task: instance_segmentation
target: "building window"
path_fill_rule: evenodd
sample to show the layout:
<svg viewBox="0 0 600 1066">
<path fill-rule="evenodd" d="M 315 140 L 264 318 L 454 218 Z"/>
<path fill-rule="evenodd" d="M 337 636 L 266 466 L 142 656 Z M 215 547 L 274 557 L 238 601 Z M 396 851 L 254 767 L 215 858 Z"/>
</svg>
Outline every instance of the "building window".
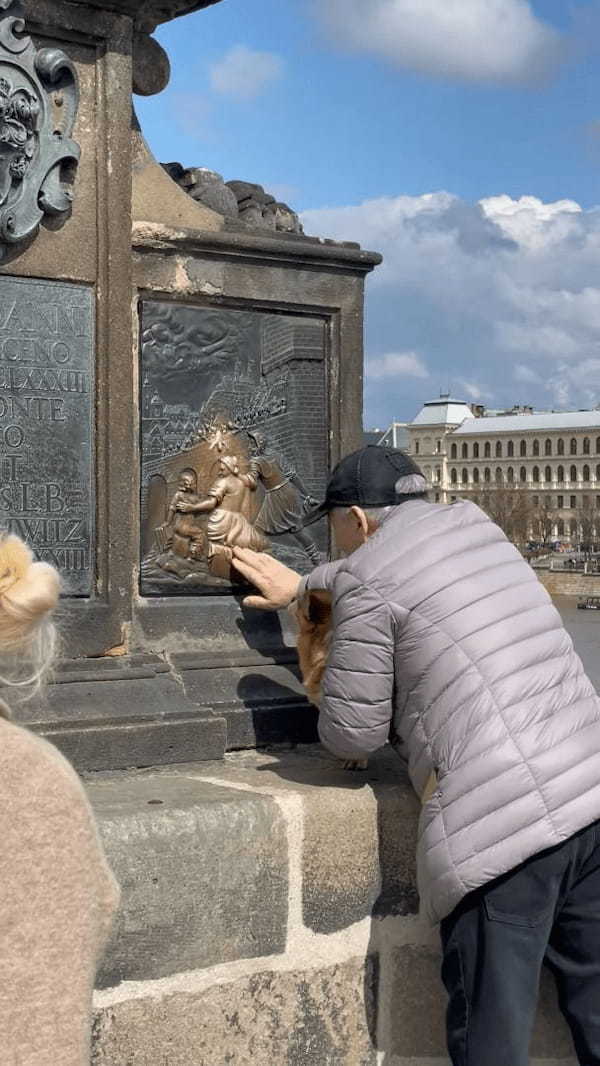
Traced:
<svg viewBox="0 0 600 1066">
<path fill-rule="evenodd" d="M 463 468 L 461 474 L 461 481 L 463 485 L 469 484 L 468 483 L 468 472 L 466 468 Z"/>
<path fill-rule="evenodd" d="M 527 452 L 526 440 L 521 440 L 520 445 L 520 456 L 522 457 L 526 456 Z"/>
<path fill-rule="evenodd" d="M 435 472 L 435 479 L 438 484 L 441 480 L 441 469 L 440 467 L 436 467 Z"/>
<path fill-rule="evenodd" d="M 479 482 L 479 469 L 474 467 L 473 472 L 473 482 L 476 484 L 480 483 Z"/>
<path fill-rule="evenodd" d="M 456 460 L 457 456 L 457 447 L 456 443 L 452 443 L 451 448 L 451 458 Z"/>
<path fill-rule="evenodd" d="M 576 483 L 577 481 L 577 470 L 574 464 L 570 468 L 570 481 Z"/>
<path fill-rule="evenodd" d="M 589 508 L 590 504 L 590 497 L 587 495 L 583 495 L 582 498 L 582 508 L 586 509 Z"/>
<path fill-rule="evenodd" d="M 576 505 L 576 498 L 573 494 L 570 497 L 570 508 L 575 509 Z"/>
<path fill-rule="evenodd" d="M 415 444 L 415 454 L 419 455 L 420 444 L 419 446 L 419 441 L 416 441 Z"/>
<path fill-rule="evenodd" d="M 589 455 L 590 453 L 590 439 L 586 437 L 583 441 L 583 454 L 585 455 Z"/>
<path fill-rule="evenodd" d="M 597 481 L 600 480 L 600 465 L 597 465 L 596 468 L 596 479 Z"/>
<path fill-rule="evenodd" d="M 507 480 L 510 484 L 514 482 L 514 469 L 510 466 L 507 471 Z"/>
<path fill-rule="evenodd" d="M 559 465 L 557 469 L 557 481 L 560 483 L 564 482 L 564 469 L 562 465 Z"/>
<path fill-rule="evenodd" d="M 564 439 L 560 438 L 557 443 L 557 454 L 562 457 L 565 453 L 564 444 Z"/>
<path fill-rule="evenodd" d="M 557 523 L 557 531 L 559 536 L 564 536 L 565 530 L 565 526 L 564 521 L 563 519 L 559 519 Z"/>
<path fill-rule="evenodd" d="M 513 441 L 509 441 L 507 445 L 507 456 L 512 458 L 513 456 L 514 458 L 514 443 Z"/>
<path fill-rule="evenodd" d="M 457 472 L 456 468 L 452 468 L 450 473 L 451 481 L 453 485 L 457 484 Z"/>
<path fill-rule="evenodd" d="M 573 455 L 577 455 L 577 441 L 575 438 L 571 438 L 570 443 L 570 454 Z"/>
<path fill-rule="evenodd" d="M 597 437 L 596 440 L 596 454 L 600 454 L 600 437 Z"/>
<path fill-rule="evenodd" d="M 436 443 L 436 453 L 439 454 L 440 454 L 441 450 L 441 440 L 437 440 Z"/>
<path fill-rule="evenodd" d="M 468 458 L 468 447 L 467 443 L 463 443 L 462 446 L 461 453 L 461 457 L 464 459 Z"/>
<path fill-rule="evenodd" d="M 563 495 L 558 495 L 557 498 L 557 505 L 558 509 L 563 509 L 564 507 L 564 499 Z"/>
<path fill-rule="evenodd" d="M 596 508 L 600 509 L 600 496 L 596 496 Z"/>
<path fill-rule="evenodd" d="M 525 467 L 521 467 L 520 470 L 520 481 L 525 484 L 527 478 L 526 469 Z"/>
<path fill-rule="evenodd" d="M 491 457 L 491 445 L 489 441 L 486 441 L 484 447 L 484 457 L 487 458 Z"/>
<path fill-rule="evenodd" d="M 473 445 L 473 458 L 478 460 L 479 456 L 479 444 L 480 443 L 476 442 Z"/>
<path fill-rule="evenodd" d="M 435 495 L 435 501 L 436 503 L 439 502 L 440 498 L 440 496 L 439 492 L 436 492 Z"/>
<path fill-rule="evenodd" d="M 497 467 L 495 473 L 495 480 L 497 484 L 501 484 L 503 480 L 503 475 L 502 471 L 500 467 Z"/>
<path fill-rule="evenodd" d="M 484 473 L 484 480 L 487 484 L 491 481 L 491 472 L 489 468 L 485 468 Z"/>
<path fill-rule="evenodd" d="M 537 439 L 533 441 L 533 456 L 535 457 L 539 457 L 540 453 L 540 447 L 539 442 Z"/>
<path fill-rule="evenodd" d="M 539 505 L 539 497 L 536 495 L 532 497 L 533 508 L 537 508 Z"/>
<path fill-rule="evenodd" d="M 577 523 L 575 519 L 571 519 L 570 522 L 570 533 L 571 537 L 576 537 L 577 533 Z"/>
<path fill-rule="evenodd" d="M 533 482 L 538 483 L 540 479 L 540 473 L 539 468 L 538 466 L 534 466 L 532 474 L 532 478 Z"/>
<path fill-rule="evenodd" d="M 583 468 L 583 481 L 585 482 L 589 482 L 590 480 L 590 469 L 589 465 L 585 464 Z"/>
<path fill-rule="evenodd" d="M 545 470 L 545 474 L 544 478 L 545 482 L 550 483 L 552 479 L 552 474 L 550 466 L 546 466 Z"/>
<path fill-rule="evenodd" d="M 545 456 L 551 456 L 552 454 L 552 443 L 550 439 L 546 439 L 545 441 L 544 450 Z"/>
<path fill-rule="evenodd" d="M 501 440 L 496 442 L 495 450 L 495 454 L 496 458 L 502 458 L 502 444 Z"/>
</svg>

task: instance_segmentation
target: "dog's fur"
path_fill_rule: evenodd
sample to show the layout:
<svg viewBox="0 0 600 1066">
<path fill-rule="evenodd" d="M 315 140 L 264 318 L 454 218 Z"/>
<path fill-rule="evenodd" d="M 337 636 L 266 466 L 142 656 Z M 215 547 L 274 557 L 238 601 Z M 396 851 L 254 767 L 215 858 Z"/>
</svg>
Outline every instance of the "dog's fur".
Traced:
<svg viewBox="0 0 600 1066">
<path fill-rule="evenodd" d="M 311 703 L 319 708 L 321 697 L 321 685 L 328 658 L 331 641 L 332 624 L 331 595 L 325 591 L 313 591 L 305 594 L 301 602 L 295 604 L 294 612 L 298 625 L 297 649 L 304 688 Z M 344 769 L 355 770 L 367 770 L 367 760 L 345 760 Z"/>
</svg>

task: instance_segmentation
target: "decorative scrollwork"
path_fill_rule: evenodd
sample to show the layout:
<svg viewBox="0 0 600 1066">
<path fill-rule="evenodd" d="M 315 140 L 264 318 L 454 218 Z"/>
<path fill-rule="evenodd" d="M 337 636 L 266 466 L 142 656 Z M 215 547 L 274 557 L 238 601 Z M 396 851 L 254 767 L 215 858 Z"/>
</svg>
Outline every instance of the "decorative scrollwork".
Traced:
<svg viewBox="0 0 600 1066">
<path fill-rule="evenodd" d="M 22 0 L 0 0 L 0 259 L 5 258 L 11 248 L 34 236 L 45 215 L 64 222 L 69 216 L 72 204 L 71 179 L 80 157 L 80 147 L 71 137 L 79 103 L 79 93 L 77 73 L 70 58 L 58 48 L 37 49 L 26 32 Z"/>
</svg>

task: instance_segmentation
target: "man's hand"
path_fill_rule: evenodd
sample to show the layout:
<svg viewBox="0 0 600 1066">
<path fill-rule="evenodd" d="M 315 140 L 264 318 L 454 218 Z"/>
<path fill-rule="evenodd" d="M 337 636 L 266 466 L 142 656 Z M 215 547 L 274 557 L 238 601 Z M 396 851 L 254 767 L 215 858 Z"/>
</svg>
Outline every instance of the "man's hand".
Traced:
<svg viewBox="0 0 600 1066">
<path fill-rule="evenodd" d="M 253 595 L 245 597 L 243 602 L 246 607 L 274 610 L 286 607 L 293 601 L 297 594 L 300 581 L 300 575 L 269 555 L 238 547 L 234 547 L 233 551 L 235 567 L 246 579 L 258 589 L 261 595 Z"/>
</svg>

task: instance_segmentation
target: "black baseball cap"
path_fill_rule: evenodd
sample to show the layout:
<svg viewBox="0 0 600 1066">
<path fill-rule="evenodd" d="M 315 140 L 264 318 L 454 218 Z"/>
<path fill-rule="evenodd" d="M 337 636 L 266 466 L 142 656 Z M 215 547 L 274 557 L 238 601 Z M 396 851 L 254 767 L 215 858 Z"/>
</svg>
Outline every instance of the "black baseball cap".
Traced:
<svg viewBox="0 0 600 1066">
<path fill-rule="evenodd" d="M 397 505 L 403 498 L 396 492 L 396 484 L 399 479 L 412 475 L 424 476 L 412 458 L 402 451 L 377 445 L 369 445 L 343 458 L 333 470 L 328 483 L 324 501 L 306 515 L 302 522 L 301 527 L 313 524 L 336 507 L 349 507 L 356 505 L 366 509 Z"/>
</svg>

